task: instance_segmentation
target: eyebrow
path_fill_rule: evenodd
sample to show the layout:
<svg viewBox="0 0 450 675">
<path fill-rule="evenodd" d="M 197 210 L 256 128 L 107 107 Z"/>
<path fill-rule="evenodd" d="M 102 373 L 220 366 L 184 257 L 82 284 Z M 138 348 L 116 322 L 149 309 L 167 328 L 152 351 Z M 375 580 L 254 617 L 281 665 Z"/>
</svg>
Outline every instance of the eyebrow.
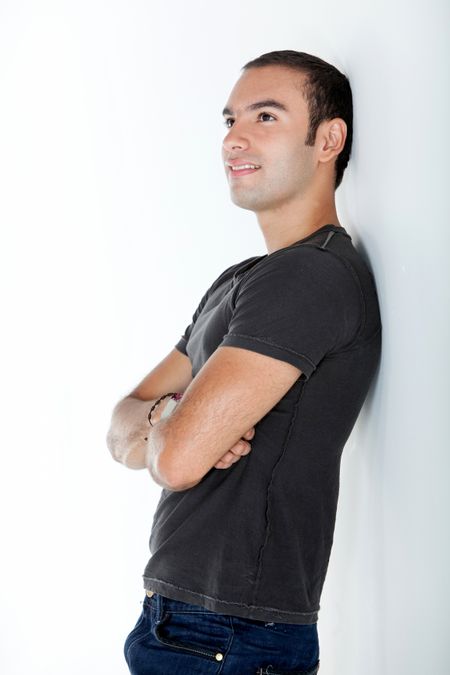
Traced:
<svg viewBox="0 0 450 675">
<path fill-rule="evenodd" d="M 278 109 L 288 113 L 288 108 L 282 103 L 274 99 L 266 99 L 264 100 L 258 101 L 247 106 L 245 110 L 250 111 L 256 110 L 265 107 L 269 107 Z M 225 107 L 222 112 L 222 115 L 233 115 L 231 108 Z"/>
</svg>

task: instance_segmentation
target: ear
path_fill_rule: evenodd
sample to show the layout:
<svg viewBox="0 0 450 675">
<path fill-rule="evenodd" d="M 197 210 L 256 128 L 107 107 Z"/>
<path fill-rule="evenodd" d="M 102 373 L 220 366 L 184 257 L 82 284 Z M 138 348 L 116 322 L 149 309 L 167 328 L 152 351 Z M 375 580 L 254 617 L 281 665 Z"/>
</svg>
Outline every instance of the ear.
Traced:
<svg viewBox="0 0 450 675">
<path fill-rule="evenodd" d="M 327 162 L 336 157 L 342 150 L 345 144 L 347 133 L 347 126 L 344 120 L 340 118 L 332 118 L 334 119 L 322 122 L 317 131 L 317 136 L 319 141 L 318 145 L 319 161 L 323 162 Z"/>
</svg>

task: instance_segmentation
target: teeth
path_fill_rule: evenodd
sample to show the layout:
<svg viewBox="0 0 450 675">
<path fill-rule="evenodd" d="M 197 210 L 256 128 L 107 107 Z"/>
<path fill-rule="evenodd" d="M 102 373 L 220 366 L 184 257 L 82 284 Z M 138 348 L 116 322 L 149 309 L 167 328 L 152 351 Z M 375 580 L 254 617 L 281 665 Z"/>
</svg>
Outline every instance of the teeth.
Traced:
<svg viewBox="0 0 450 675">
<path fill-rule="evenodd" d="M 248 168 L 253 169 L 260 168 L 259 166 L 255 165 L 247 164 L 243 164 L 245 165 L 235 166 L 231 166 L 232 170 L 236 171 Z"/>
</svg>

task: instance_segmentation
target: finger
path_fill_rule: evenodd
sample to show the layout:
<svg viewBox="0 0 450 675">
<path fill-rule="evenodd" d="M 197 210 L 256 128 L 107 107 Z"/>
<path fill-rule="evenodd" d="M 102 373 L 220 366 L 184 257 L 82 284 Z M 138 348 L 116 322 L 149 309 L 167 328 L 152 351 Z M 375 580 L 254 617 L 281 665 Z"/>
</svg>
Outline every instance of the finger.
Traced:
<svg viewBox="0 0 450 675">
<path fill-rule="evenodd" d="M 241 437 L 245 439 L 250 439 L 254 437 L 255 432 L 255 428 L 253 427 L 252 427 Z"/>
<path fill-rule="evenodd" d="M 214 466 L 217 468 L 228 468 L 233 464 L 240 460 L 240 456 L 234 455 L 230 452 L 227 452 Z"/>
<path fill-rule="evenodd" d="M 219 460 L 214 466 L 214 468 L 222 469 L 226 469 L 230 467 L 230 464 L 225 463 L 221 460 Z"/>
<path fill-rule="evenodd" d="M 221 460 L 227 463 L 234 463 L 239 460 L 242 454 L 241 452 L 235 453 L 231 450 L 230 449 L 221 459 Z"/>
<path fill-rule="evenodd" d="M 251 449 L 251 444 L 245 441 L 241 440 L 222 456 L 214 466 L 214 467 L 219 468 L 228 468 L 234 463 L 238 461 L 240 457 L 249 453 Z"/>
<path fill-rule="evenodd" d="M 220 464 L 219 468 L 223 468 L 228 467 L 237 462 L 241 458 L 242 454 L 247 454 L 242 451 L 235 452 L 231 449 L 224 454 L 217 463 Z"/>
<path fill-rule="evenodd" d="M 237 455 L 247 455 L 251 448 L 249 441 L 240 440 L 233 446 L 231 447 L 229 452 L 231 452 Z"/>
</svg>

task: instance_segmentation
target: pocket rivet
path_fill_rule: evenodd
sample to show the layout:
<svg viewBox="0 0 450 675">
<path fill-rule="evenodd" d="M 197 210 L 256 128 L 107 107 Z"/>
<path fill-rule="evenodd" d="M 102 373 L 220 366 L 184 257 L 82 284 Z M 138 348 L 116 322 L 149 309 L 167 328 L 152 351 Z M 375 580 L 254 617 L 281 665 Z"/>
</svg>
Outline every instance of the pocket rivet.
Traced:
<svg viewBox="0 0 450 675">
<path fill-rule="evenodd" d="M 216 660 L 219 661 L 223 660 L 223 654 L 219 652 L 219 653 L 216 654 L 215 657 Z"/>
</svg>

